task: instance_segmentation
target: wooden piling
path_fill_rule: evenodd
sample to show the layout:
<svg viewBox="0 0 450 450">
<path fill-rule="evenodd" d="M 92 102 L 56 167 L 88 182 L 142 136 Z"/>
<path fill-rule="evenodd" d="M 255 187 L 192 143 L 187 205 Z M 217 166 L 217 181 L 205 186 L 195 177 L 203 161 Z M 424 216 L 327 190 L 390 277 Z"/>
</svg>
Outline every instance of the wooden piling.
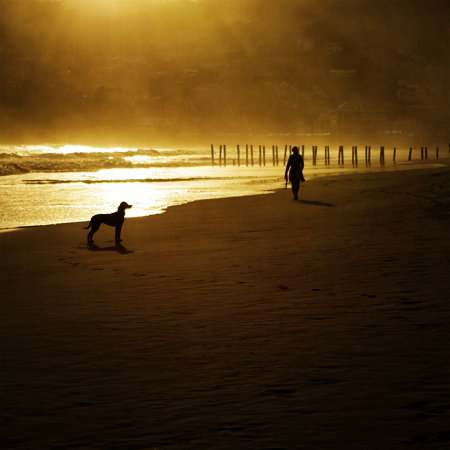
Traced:
<svg viewBox="0 0 450 450">
<path fill-rule="evenodd" d="M 266 162 L 265 151 L 265 146 L 263 146 L 263 165 L 266 166 Z"/>
<path fill-rule="evenodd" d="M 325 165 L 330 165 L 330 155 L 329 146 L 325 146 Z"/>
<path fill-rule="evenodd" d="M 261 145 L 259 145 L 259 166 L 261 166 L 261 158 L 262 154 Z"/>
<path fill-rule="evenodd" d="M 249 163 L 248 165 L 249 162 L 248 155 L 248 145 L 246 145 L 246 165 L 248 168 Z"/>
<path fill-rule="evenodd" d="M 358 166 L 358 157 L 357 146 L 354 147 L 355 157 L 355 165 Z"/>
<path fill-rule="evenodd" d="M 224 165 L 226 168 L 226 145 L 224 145 Z"/>
<path fill-rule="evenodd" d="M 253 151 L 253 146 L 252 144 L 250 148 L 251 152 L 251 166 L 255 165 L 254 164 Z"/>
<path fill-rule="evenodd" d="M 394 146 L 393 155 L 393 160 L 395 163 L 396 155 L 396 149 Z"/>
<path fill-rule="evenodd" d="M 275 148 L 276 147 L 272 146 L 272 161 L 274 167 L 275 165 Z"/>
<path fill-rule="evenodd" d="M 344 164 L 344 151 L 343 146 L 339 146 L 338 160 L 338 164 Z"/>
<path fill-rule="evenodd" d="M 385 151 L 384 147 L 380 147 L 380 164 L 383 165 L 384 165 L 385 161 L 384 154 L 384 149 Z"/>
<path fill-rule="evenodd" d="M 440 158 L 439 157 L 439 147 L 437 147 L 436 150 L 436 159 Z"/>
<path fill-rule="evenodd" d="M 214 151 L 213 144 L 211 144 L 211 154 L 212 166 L 214 166 Z"/>
<path fill-rule="evenodd" d="M 425 148 L 421 147 L 421 158 L 423 161 L 424 157 L 424 149 Z"/>
<path fill-rule="evenodd" d="M 412 147 L 410 147 L 409 156 L 408 157 L 408 161 L 410 161 L 412 156 Z"/>
<path fill-rule="evenodd" d="M 237 155 L 238 167 L 240 167 L 240 148 L 238 144 L 237 146 Z"/>
<path fill-rule="evenodd" d="M 278 167 L 279 163 L 279 159 L 278 146 L 276 146 L 276 164 Z"/>
<path fill-rule="evenodd" d="M 222 164 L 222 145 L 220 145 L 219 161 L 219 166 L 223 165 Z"/>
</svg>

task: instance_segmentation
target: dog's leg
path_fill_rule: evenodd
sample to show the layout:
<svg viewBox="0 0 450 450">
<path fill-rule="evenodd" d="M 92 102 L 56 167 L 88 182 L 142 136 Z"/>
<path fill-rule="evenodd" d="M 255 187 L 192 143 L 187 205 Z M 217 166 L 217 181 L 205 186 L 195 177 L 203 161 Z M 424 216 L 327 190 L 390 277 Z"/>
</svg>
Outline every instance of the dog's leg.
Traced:
<svg viewBox="0 0 450 450">
<path fill-rule="evenodd" d="M 93 235 L 97 232 L 100 227 L 100 223 L 93 223 L 91 227 L 91 230 L 88 235 L 88 243 L 93 243 Z"/>
<path fill-rule="evenodd" d="M 118 226 L 117 226 L 115 230 L 115 241 L 118 242 L 122 242 L 121 237 L 120 239 L 121 233 L 122 225 Z"/>
</svg>

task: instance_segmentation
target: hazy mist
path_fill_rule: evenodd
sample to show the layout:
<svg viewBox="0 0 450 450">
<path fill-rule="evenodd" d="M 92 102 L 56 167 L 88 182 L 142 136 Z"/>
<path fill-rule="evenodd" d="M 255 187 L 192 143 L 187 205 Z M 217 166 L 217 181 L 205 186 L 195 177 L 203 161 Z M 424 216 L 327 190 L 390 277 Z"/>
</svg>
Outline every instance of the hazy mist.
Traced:
<svg viewBox="0 0 450 450">
<path fill-rule="evenodd" d="M 1 143 L 39 143 L 44 142 L 107 145 L 204 145 L 216 136 L 326 133 L 331 139 L 356 139 L 377 140 L 388 135 L 412 144 L 422 139 L 449 139 L 449 3 L 445 1 L 287 0 L 58 0 L 0 0 L 1 46 Z"/>
</svg>

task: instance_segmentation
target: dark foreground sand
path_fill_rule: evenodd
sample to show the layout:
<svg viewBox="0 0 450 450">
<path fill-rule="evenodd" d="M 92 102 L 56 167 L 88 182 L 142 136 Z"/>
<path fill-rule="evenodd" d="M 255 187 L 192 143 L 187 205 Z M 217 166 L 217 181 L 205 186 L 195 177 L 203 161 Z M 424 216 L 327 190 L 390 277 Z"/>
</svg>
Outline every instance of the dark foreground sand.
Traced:
<svg viewBox="0 0 450 450">
<path fill-rule="evenodd" d="M 449 344 L 449 173 L 448 166 L 433 169 L 356 175 L 310 180 L 302 186 L 300 203 L 292 203 L 290 190 L 253 197 L 203 201 L 172 208 L 163 215 L 125 221 L 122 247 L 113 245 L 113 229 L 102 227 L 95 237 L 96 246 L 87 247 L 81 224 L 52 226 L 1 233 L 1 379 L 2 449 L 333 449 L 448 449 L 450 445 Z"/>
</svg>

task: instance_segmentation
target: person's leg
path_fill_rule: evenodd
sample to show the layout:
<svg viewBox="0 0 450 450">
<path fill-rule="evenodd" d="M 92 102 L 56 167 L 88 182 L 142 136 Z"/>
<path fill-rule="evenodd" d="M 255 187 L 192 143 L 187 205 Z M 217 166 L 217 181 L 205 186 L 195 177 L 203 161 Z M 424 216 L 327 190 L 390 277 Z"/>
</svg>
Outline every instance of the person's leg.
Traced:
<svg viewBox="0 0 450 450">
<path fill-rule="evenodd" d="M 292 182 L 292 190 L 294 198 L 294 200 L 297 200 L 298 198 L 298 193 L 300 185 L 300 181 L 295 180 L 295 181 Z"/>
</svg>

